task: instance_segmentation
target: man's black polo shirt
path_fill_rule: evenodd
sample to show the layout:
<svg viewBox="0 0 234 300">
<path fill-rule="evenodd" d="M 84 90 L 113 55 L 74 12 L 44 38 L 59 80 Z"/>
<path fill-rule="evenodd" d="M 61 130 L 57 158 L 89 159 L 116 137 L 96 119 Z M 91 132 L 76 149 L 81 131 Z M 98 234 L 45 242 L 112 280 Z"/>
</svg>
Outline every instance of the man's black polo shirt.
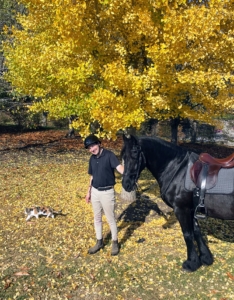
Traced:
<svg viewBox="0 0 234 300">
<path fill-rule="evenodd" d="M 91 156 L 89 162 L 89 166 L 88 173 L 93 176 L 92 186 L 96 188 L 101 187 L 114 186 L 115 184 L 115 176 L 114 171 L 119 164 L 120 166 L 120 164 L 117 158 L 114 153 L 108 150 L 104 149 L 103 150 L 100 156 L 98 157 L 94 155 Z"/>
</svg>

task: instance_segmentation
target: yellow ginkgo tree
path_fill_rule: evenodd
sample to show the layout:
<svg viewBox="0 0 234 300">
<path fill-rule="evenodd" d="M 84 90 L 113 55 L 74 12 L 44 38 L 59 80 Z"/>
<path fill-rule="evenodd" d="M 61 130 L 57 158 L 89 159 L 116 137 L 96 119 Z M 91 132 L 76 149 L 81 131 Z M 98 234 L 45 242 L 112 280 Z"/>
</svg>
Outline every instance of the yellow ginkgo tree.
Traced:
<svg viewBox="0 0 234 300">
<path fill-rule="evenodd" d="M 50 0 L 20 0 L 27 9 L 27 14 L 17 16 L 23 30 L 15 28 L 5 30 L 9 32 L 9 39 L 4 46 L 8 71 L 6 77 L 17 91 L 35 97 L 35 102 L 32 108 L 35 111 L 49 111 L 50 116 L 57 118 L 73 115 L 78 116 L 73 126 L 77 127 L 83 135 L 88 133 L 90 122 L 98 121 L 103 130 L 99 133 L 113 138 L 117 131 L 132 126 L 138 127 L 146 118 L 191 118 L 212 123 L 213 118 L 233 109 L 233 75 L 234 57 L 233 53 L 234 21 L 234 0 L 191 1 L 179 0 L 130 0 Z"/>
</svg>

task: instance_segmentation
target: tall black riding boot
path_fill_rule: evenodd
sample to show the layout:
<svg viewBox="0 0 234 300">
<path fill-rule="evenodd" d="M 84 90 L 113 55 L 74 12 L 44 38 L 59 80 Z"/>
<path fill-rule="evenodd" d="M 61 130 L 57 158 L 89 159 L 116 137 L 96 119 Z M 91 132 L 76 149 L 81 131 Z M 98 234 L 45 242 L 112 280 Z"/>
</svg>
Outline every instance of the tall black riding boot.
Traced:
<svg viewBox="0 0 234 300">
<path fill-rule="evenodd" d="M 97 240 L 96 244 L 94 245 L 96 246 L 91 247 L 88 251 L 89 254 L 94 254 L 104 247 L 103 240 L 102 238 L 101 240 Z"/>
</svg>

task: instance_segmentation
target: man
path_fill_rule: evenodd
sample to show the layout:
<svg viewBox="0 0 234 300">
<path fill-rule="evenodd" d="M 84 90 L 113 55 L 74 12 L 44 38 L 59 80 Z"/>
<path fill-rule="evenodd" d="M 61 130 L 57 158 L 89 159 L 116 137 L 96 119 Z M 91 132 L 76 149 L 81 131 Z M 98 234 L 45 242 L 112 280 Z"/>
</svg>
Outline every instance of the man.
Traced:
<svg viewBox="0 0 234 300">
<path fill-rule="evenodd" d="M 110 227 L 112 239 L 112 244 L 111 255 L 117 255 L 119 252 L 119 247 L 117 233 L 117 227 L 114 210 L 115 210 L 115 196 L 114 191 L 115 179 L 115 175 L 114 171 L 116 168 L 119 173 L 123 174 L 124 168 L 119 162 L 119 161 L 113 152 L 110 151 L 101 147 L 101 143 L 99 139 L 94 135 L 90 135 L 85 139 L 84 144 L 85 148 L 93 155 L 90 157 L 88 173 L 90 174 L 90 182 L 86 197 L 86 202 L 92 204 L 94 215 L 94 224 L 96 235 L 97 241 L 95 245 L 88 250 L 88 254 L 93 254 L 97 252 L 104 247 L 103 241 L 102 230 L 102 210 L 107 218 L 108 223 Z"/>
</svg>

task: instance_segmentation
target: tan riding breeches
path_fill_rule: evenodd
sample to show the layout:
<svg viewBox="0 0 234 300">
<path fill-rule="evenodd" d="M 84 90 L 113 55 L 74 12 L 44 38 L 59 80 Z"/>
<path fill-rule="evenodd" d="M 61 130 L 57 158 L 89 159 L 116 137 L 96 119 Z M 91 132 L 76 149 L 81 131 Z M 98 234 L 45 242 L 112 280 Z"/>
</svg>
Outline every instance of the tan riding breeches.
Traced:
<svg viewBox="0 0 234 300">
<path fill-rule="evenodd" d="M 111 231 L 112 239 L 113 240 L 117 240 L 117 226 L 115 216 L 115 197 L 114 188 L 104 191 L 98 191 L 96 188 L 92 187 L 91 192 L 91 201 L 93 209 L 94 215 L 94 224 L 96 235 L 96 237 L 98 240 L 102 239 L 102 215 L 103 211 L 106 217 Z"/>
</svg>

